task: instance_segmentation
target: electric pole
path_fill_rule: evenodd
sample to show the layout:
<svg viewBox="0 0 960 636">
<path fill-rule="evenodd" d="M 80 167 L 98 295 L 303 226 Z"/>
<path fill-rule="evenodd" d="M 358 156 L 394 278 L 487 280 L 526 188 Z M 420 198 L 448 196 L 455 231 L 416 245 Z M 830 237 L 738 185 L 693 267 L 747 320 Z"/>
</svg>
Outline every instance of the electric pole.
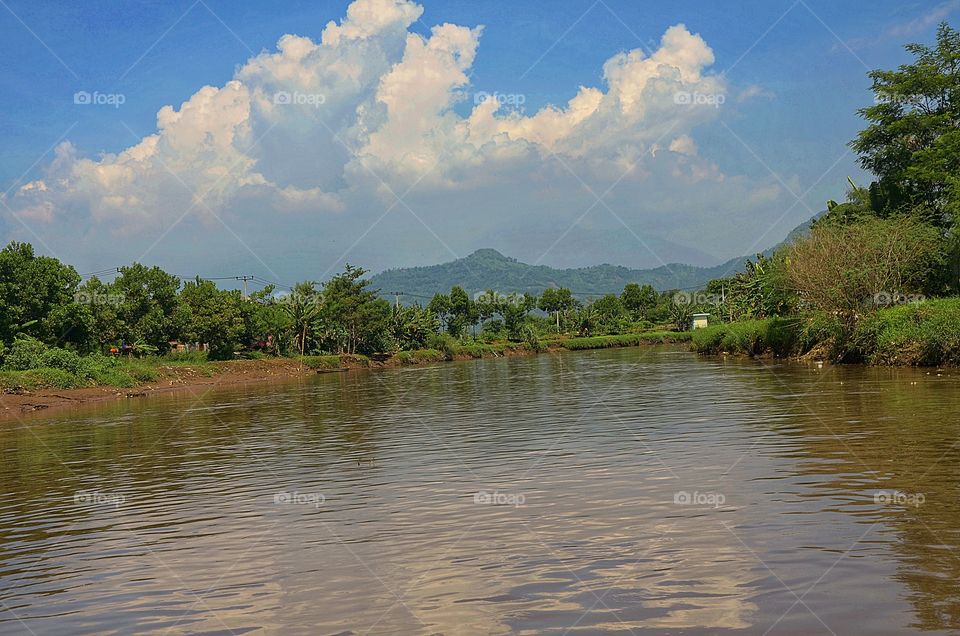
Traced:
<svg viewBox="0 0 960 636">
<path fill-rule="evenodd" d="M 254 276 L 249 276 L 243 275 L 245 276 L 240 276 L 234 277 L 238 280 L 243 281 L 243 300 L 250 300 L 247 291 L 247 282 L 254 279 Z"/>
</svg>

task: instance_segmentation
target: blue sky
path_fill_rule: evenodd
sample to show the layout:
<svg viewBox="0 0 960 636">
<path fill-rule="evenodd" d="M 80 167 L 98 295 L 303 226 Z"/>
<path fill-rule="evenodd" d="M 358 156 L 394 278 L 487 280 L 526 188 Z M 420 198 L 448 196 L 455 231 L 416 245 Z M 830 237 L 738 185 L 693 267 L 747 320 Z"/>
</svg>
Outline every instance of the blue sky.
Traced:
<svg viewBox="0 0 960 636">
<path fill-rule="evenodd" d="M 290 280 L 318 277 L 347 260 L 376 269 L 449 260 L 482 247 L 493 247 L 524 261 L 566 266 L 611 262 L 639 267 L 677 261 L 711 264 L 774 244 L 830 198 L 841 198 L 847 175 L 866 181 L 845 145 L 861 126 L 855 110 L 871 102 L 866 71 L 906 62 L 905 42 L 931 42 L 938 20 L 956 21 L 960 2 L 875 1 L 867 6 L 814 0 L 734 2 L 579 0 L 543 2 L 365 0 L 337 49 L 315 65 L 293 70 L 281 59 L 264 75 L 238 77 L 244 91 L 312 86 L 325 100 L 320 109 L 256 116 L 233 120 L 229 131 L 219 126 L 229 113 L 187 123 L 168 121 L 170 139 L 205 147 L 201 153 L 150 148 L 149 169 L 120 154 L 158 130 L 158 111 L 170 104 L 174 114 L 204 86 L 224 88 L 253 56 L 274 54 L 284 33 L 319 42 L 327 23 L 344 21 L 349 3 L 322 1 L 33 2 L 1 0 L 0 87 L 0 183 L 8 193 L 0 210 L 0 240 L 27 240 L 90 271 L 137 260 L 208 275 L 252 272 Z M 569 115 L 581 85 L 620 101 L 642 77 L 646 91 L 631 113 L 612 114 L 599 105 L 588 127 L 567 117 L 561 125 L 532 118 L 551 104 Z M 724 103 L 676 116 L 676 104 L 648 103 L 656 82 L 674 82 L 692 95 L 709 86 Z M 660 51 L 665 32 L 683 24 L 674 54 L 702 56 L 676 77 L 661 63 L 654 79 L 634 61 Z M 520 96 L 522 112 L 511 114 L 509 103 L 461 140 L 480 93 Z M 403 105 L 384 109 L 383 77 L 404 58 Z M 639 57 L 620 59 L 627 93 L 610 89 L 604 63 L 634 49 Z M 75 104 L 76 92 L 120 96 L 121 104 Z M 225 174 L 239 162 L 245 169 L 215 185 L 199 173 Z M 419 34 L 429 58 L 417 57 L 407 34 Z M 350 72 L 366 77 L 364 87 L 353 86 Z M 436 33 L 432 27 L 448 23 L 462 28 Z M 215 190 L 190 210 L 196 193 Z M 396 22 L 380 20 L 398 5 Z M 430 83 L 439 71 L 450 75 L 438 85 Z M 250 153 L 235 150 L 241 135 Z M 455 95 L 444 104 L 436 91 Z M 51 150 L 66 140 L 70 149 Z"/>
</svg>

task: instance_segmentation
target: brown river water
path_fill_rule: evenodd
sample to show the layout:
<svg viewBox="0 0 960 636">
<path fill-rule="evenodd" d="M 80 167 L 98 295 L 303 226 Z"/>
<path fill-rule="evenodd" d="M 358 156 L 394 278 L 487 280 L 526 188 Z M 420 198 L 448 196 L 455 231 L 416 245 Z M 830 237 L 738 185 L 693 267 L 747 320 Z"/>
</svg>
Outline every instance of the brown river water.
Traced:
<svg viewBox="0 0 960 636">
<path fill-rule="evenodd" d="M 704 359 L 679 348 L 655 347 L 557 354 L 319 376 L 304 381 L 178 394 L 49 414 L 0 425 L 0 634 L 855 634 L 960 633 L 960 372 Z"/>
</svg>

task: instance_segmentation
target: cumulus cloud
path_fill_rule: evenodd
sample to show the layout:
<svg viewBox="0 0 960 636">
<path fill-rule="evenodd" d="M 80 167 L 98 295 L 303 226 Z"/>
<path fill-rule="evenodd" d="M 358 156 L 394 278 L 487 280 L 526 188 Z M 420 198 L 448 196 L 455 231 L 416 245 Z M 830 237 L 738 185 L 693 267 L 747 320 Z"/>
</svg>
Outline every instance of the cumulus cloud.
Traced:
<svg viewBox="0 0 960 636">
<path fill-rule="evenodd" d="M 343 247 L 367 235 L 371 223 L 402 194 L 430 224 L 430 241 L 439 233 L 462 249 L 475 249 L 464 236 L 509 245 L 509 233 L 522 234 L 515 210 L 522 210 L 522 224 L 538 228 L 544 251 L 556 242 L 552 229 L 575 220 L 596 203 L 595 194 L 611 188 L 606 203 L 630 222 L 666 236 L 692 224 L 729 242 L 742 239 L 742 227 L 755 225 L 758 208 L 742 209 L 744 204 L 773 205 L 781 191 L 777 184 L 728 175 L 697 146 L 695 129 L 718 118 L 729 90 L 722 77 L 711 72 L 715 54 L 703 38 L 680 23 L 666 30 L 657 49 L 648 55 L 639 49 L 614 53 L 601 67 L 594 85 L 570 86 L 567 101 L 524 111 L 497 97 L 499 86 L 474 85 L 469 74 L 482 48 L 483 26 L 439 24 L 423 35 L 410 30 L 424 10 L 409 0 L 354 0 L 342 21 L 327 23 L 319 39 L 283 34 L 275 48 L 248 59 L 222 87 L 204 86 L 178 106 L 165 106 L 158 111 L 156 132 L 118 153 L 92 157 L 67 142 L 59 147 L 41 179 L 27 184 L 3 201 L 33 226 L 80 228 L 81 233 L 143 235 L 145 244 L 185 217 L 211 221 L 214 214 L 258 241 L 288 244 L 307 235 L 325 237 L 325 249 L 339 256 Z M 625 238 L 623 263 L 636 251 L 636 239 L 618 223 L 602 235 Z M 396 245 L 398 219 L 390 218 L 380 227 Z M 764 95 L 760 87 L 748 87 L 738 95 L 742 99 Z M 363 262 L 374 263 L 378 253 L 362 253 Z M 441 252 L 425 258 L 451 255 L 445 243 Z"/>
<path fill-rule="evenodd" d="M 409 0 L 355 0 L 342 21 L 327 23 L 319 42 L 296 35 L 283 35 L 274 51 L 261 53 L 247 61 L 223 87 L 204 86 L 178 107 L 165 106 L 157 113 L 157 132 L 121 152 L 86 158 L 69 143 L 62 144 L 42 180 L 25 185 L 11 198 L 14 208 L 27 218 L 47 222 L 66 214 L 123 229 L 166 223 L 188 211 L 218 214 L 245 208 L 279 212 L 339 213 L 347 210 L 351 192 L 380 180 L 389 189 L 424 178 L 424 187 L 458 188 L 496 180 L 498 174 L 539 171 L 545 157 L 556 155 L 587 163 L 585 169 L 633 168 L 644 156 L 653 157 L 659 141 L 686 158 L 696 157 L 696 147 L 688 133 L 693 127 L 716 116 L 716 105 L 701 97 L 723 95 L 724 80 L 707 72 L 715 57 L 705 41 L 679 24 L 666 30 L 659 49 L 647 57 L 640 49 L 615 54 L 602 66 L 603 87 L 580 87 L 565 105 L 547 105 L 528 117 L 492 98 L 477 104 L 463 117 L 455 109 L 470 84 L 468 74 L 478 51 L 483 28 L 445 24 L 434 26 L 427 37 L 408 31 L 424 10 Z"/>
</svg>

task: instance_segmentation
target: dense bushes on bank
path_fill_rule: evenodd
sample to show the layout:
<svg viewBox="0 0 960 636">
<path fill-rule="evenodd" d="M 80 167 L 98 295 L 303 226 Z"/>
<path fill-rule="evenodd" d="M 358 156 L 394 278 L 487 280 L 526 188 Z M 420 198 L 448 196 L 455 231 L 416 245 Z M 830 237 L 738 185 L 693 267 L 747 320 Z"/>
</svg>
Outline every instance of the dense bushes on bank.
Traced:
<svg viewBox="0 0 960 636">
<path fill-rule="evenodd" d="M 715 325 L 692 333 L 693 350 L 703 354 L 729 353 L 754 356 L 771 355 L 778 357 L 800 356 L 813 353 L 818 357 L 836 361 L 891 365 L 914 365 L 931 366 L 960 364 L 960 298 L 944 298 L 880 309 L 861 320 L 852 334 L 847 335 L 840 321 L 830 316 L 818 315 L 802 320 L 798 318 L 774 318 Z"/>
</svg>

